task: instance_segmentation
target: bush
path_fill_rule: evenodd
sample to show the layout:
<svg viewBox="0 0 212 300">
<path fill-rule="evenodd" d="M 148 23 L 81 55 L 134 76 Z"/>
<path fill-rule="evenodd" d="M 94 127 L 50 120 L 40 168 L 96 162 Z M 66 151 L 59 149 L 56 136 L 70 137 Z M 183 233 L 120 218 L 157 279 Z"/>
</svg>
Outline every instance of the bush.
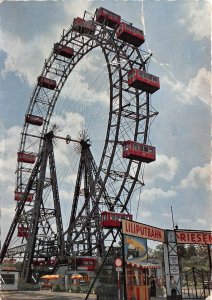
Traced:
<svg viewBox="0 0 212 300">
<path fill-rule="evenodd" d="M 100 296 L 106 295 L 109 299 L 109 296 L 111 300 L 115 298 L 117 299 L 118 292 L 117 290 L 117 286 L 111 285 L 110 284 L 104 285 L 103 284 L 96 287 L 96 294 Z"/>
<path fill-rule="evenodd" d="M 80 293 L 87 293 L 89 289 L 89 286 L 87 285 L 83 285 L 85 286 L 80 286 Z"/>
<path fill-rule="evenodd" d="M 25 281 L 19 280 L 18 286 L 18 290 L 25 291 L 33 291 L 40 290 L 40 286 L 38 284 L 28 283 L 23 282 Z"/>
<path fill-rule="evenodd" d="M 52 286 L 52 291 L 57 292 L 65 292 L 65 287 L 62 285 L 57 284 Z"/>
<path fill-rule="evenodd" d="M 78 286 L 71 286 L 70 291 L 74 293 L 79 293 L 80 291 L 80 287 Z"/>
<path fill-rule="evenodd" d="M 60 286 L 58 285 L 53 285 L 52 287 L 52 291 L 57 292 L 61 291 L 60 290 Z"/>
</svg>

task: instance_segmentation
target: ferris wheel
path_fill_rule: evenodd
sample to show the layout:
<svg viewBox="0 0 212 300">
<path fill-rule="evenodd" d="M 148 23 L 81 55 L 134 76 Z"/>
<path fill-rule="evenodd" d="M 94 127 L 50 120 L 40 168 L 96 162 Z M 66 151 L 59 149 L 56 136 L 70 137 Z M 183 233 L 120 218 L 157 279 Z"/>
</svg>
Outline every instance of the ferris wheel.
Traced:
<svg viewBox="0 0 212 300">
<path fill-rule="evenodd" d="M 136 190 L 143 185 L 143 177 L 144 165 L 155 160 L 155 148 L 151 146 L 149 138 L 150 125 L 157 114 L 151 103 L 151 94 L 159 89 L 159 78 L 147 72 L 151 54 L 144 51 L 140 47 L 145 41 L 143 32 L 130 24 L 122 21 L 120 16 L 100 7 L 93 16 L 85 12 L 83 18 L 74 18 L 71 28 L 63 32 L 60 40 L 56 42 L 38 78 L 27 110 L 18 153 L 16 175 L 15 199 L 17 203 L 16 213 L 1 253 L 1 260 L 7 255 L 23 254 L 24 260 L 24 276 L 28 276 L 31 264 L 36 259 L 56 257 L 63 258 L 67 255 L 102 255 L 104 251 L 106 238 L 111 234 L 112 230 L 103 230 L 100 225 L 101 213 L 107 211 L 126 214 L 130 212 L 129 204 Z M 95 66 L 95 56 L 101 73 L 107 74 L 108 86 L 108 98 L 107 109 L 101 111 L 101 115 L 105 114 L 107 121 L 101 146 L 92 151 L 92 133 L 84 127 L 75 137 L 71 131 L 65 136 L 57 134 L 57 126 L 54 122 L 56 107 L 68 81 L 73 79 L 78 65 L 86 62 L 88 56 L 93 53 L 92 59 Z M 58 143 L 65 143 L 65 148 L 74 143 L 79 158 L 71 207 L 68 226 L 64 228 L 61 209 L 60 191 L 57 178 L 57 157 L 54 152 L 56 147 Z M 16 229 L 18 235 L 25 247 L 18 246 L 10 249 L 10 243 Z M 101 51 L 102 59 L 98 58 Z"/>
</svg>

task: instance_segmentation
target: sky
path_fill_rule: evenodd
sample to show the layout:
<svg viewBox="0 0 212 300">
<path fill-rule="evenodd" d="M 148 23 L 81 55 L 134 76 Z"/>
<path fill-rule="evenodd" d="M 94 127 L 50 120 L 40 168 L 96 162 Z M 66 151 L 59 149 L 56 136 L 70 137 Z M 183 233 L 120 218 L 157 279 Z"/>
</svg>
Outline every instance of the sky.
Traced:
<svg viewBox="0 0 212 300">
<path fill-rule="evenodd" d="M 160 77 L 160 90 L 152 96 L 153 107 L 159 112 L 151 127 L 151 141 L 157 150 L 157 161 L 145 167 L 144 179 L 145 185 L 138 199 L 134 199 L 134 209 L 139 206 L 136 221 L 165 229 L 172 228 L 171 206 L 173 211 L 174 221 L 182 229 L 212 230 L 211 171 L 211 92 L 210 88 L 211 54 L 211 1 L 179 0 L 172 1 L 164 0 L 132 1 L 110 0 L 104 1 L 68 0 L 66 1 L 1 1 L 0 8 L 0 190 L 1 212 L 1 237 L 2 243 L 15 213 L 15 203 L 14 198 L 16 161 L 25 114 L 29 104 L 30 96 L 36 84 L 37 77 L 41 74 L 45 59 L 50 55 L 54 43 L 58 41 L 64 29 L 70 28 L 74 17 L 83 17 L 84 11 L 94 13 L 96 8 L 102 6 L 120 15 L 125 20 L 144 31 L 146 41 L 141 48 L 153 54 L 149 67 L 149 72 Z M 108 109 L 108 84 L 105 80 L 105 71 L 99 72 L 104 61 L 94 52 L 87 57 L 85 62 L 77 67 L 75 73 L 70 75 L 68 87 L 64 86 L 61 103 L 57 105 L 53 119 L 60 126 L 60 135 L 66 135 L 70 132 L 74 138 L 78 131 L 85 126 L 88 130 L 92 143 L 92 150 L 97 162 L 101 154 L 101 145 L 104 140 Z M 62 208 L 64 223 L 67 224 L 71 205 L 69 196 L 74 193 L 69 182 L 75 183 L 77 165 L 70 161 L 67 148 L 58 145 L 55 153 L 61 187 L 60 194 L 63 199 Z M 75 100 L 70 101 L 70 92 Z"/>
</svg>

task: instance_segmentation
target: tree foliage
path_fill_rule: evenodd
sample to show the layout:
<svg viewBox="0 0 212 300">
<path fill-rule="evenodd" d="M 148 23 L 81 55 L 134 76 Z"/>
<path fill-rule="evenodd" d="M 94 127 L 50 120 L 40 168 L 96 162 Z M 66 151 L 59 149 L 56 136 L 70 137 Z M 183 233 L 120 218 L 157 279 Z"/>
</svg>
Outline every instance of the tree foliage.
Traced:
<svg viewBox="0 0 212 300">
<path fill-rule="evenodd" d="M 196 245 L 192 244 L 188 245 L 179 244 L 177 247 L 178 254 L 181 271 L 184 271 L 189 269 L 193 267 L 201 269 L 208 271 L 210 270 L 210 261 L 208 247 L 207 245 Z M 163 263 L 163 244 L 158 244 L 154 249 L 148 248 L 148 258 L 151 259 L 156 258 L 162 261 Z"/>
</svg>

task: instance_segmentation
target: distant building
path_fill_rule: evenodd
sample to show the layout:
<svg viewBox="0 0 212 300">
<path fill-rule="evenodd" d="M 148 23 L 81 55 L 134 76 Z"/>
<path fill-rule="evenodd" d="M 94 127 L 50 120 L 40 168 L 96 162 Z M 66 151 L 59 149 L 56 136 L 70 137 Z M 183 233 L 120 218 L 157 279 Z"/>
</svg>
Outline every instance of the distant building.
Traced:
<svg viewBox="0 0 212 300">
<path fill-rule="evenodd" d="M 3 267 L 0 271 L 0 291 L 11 290 L 18 290 L 19 270 L 18 272 L 15 267 Z"/>
</svg>

